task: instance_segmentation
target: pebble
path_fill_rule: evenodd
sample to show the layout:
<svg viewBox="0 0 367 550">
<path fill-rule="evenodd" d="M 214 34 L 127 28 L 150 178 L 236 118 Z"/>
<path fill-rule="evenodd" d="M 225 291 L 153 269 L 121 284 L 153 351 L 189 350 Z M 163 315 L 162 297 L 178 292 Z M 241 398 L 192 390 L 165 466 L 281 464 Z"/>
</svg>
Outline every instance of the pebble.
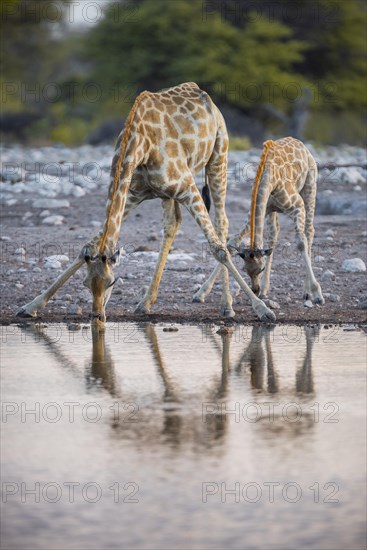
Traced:
<svg viewBox="0 0 367 550">
<path fill-rule="evenodd" d="M 61 269 L 62 267 L 61 262 L 57 261 L 45 261 L 45 268 L 48 269 Z"/>
<path fill-rule="evenodd" d="M 274 309 L 280 309 L 280 304 L 277 302 L 270 299 L 263 299 L 263 301 L 269 308 Z"/>
<path fill-rule="evenodd" d="M 204 283 L 207 277 L 206 276 L 204 273 L 198 273 L 195 278 L 195 282 L 201 285 L 202 284 Z"/>
<path fill-rule="evenodd" d="M 311 300 L 306 300 L 303 305 L 304 307 L 309 308 L 313 308 L 313 302 L 312 304 Z"/>
<path fill-rule="evenodd" d="M 0 240 L 7 242 L 11 241 L 11 238 L 7 236 L 2 236 L 1 235 Z"/>
<path fill-rule="evenodd" d="M 101 227 L 102 223 L 102 222 L 94 220 L 90 222 L 90 224 L 92 227 L 96 227 L 97 228 Z"/>
<path fill-rule="evenodd" d="M 240 294 L 241 288 L 237 281 L 233 281 L 230 285 L 230 289 L 231 293 L 234 297 L 236 297 Z"/>
<path fill-rule="evenodd" d="M 344 272 L 362 272 L 366 271 L 366 266 L 363 260 L 359 258 L 354 258 L 350 259 L 345 259 L 342 265 L 342 268 Z"/>
<path fill-rule="evenodd" d="M 68 326 L 68 330 L 71 331 L 77 331 L 81 330 L 81 325 L 77 323 L 69 323 Z"/>
<path fill-rule="evenodd" d="M 52 255 L 45 258 L 45 261 L 50 263 L 55 262 L 59 262 L 60 264 L 64 264 L 69 262 L 69 257 L 66 255 Z"/>
<path fill-rule="evenodd" d="M 44 218 L 45 217 L 49 216 L 50 215 L 50 211 L 48 210 L 44 210 L 40 213 L 40 217 Z"/>
<path fill-rule="evenodd" d="M 74 315 L 81 315 L 83 312 L 82 308 L 77 304 L 70 304 L 67 309 L 67 314 Z"/>
<path fill-rule="evenodd" d="M 62 208 L 66 208 L 70 207 L 70 203 L 68 200 L 64 199 L 45 198 L 42 198 L 34 200 L 32 206 L 35 208 L 51 209 Z"/>
<path fill-rule="evenodd" d="M 340 296 L 337 294 L 330 294 L 329 299 L 332 302 L 340 302 Z"/>
<path fill-rule="evenodd" d="M 24 285 L 20 283 L 16 283 L 15 286 L 17 289 L 21 289 L 25 286 Z"/>
<path fill-rule="evenodd" d="M 38 273 L 42 272 L 42 269 L 39 267 L 34 267 L 33 270 L 33 272 Z"/>
<path fill-rule="evenodd" d="M 315 263 L 321 262 L 325 261 L 325 257 L 321 256 L 323 255 L 319 255 L 315 257 L 314 260 Z"/>
<path fill-rule="evenodd" d="M 152 233 L 148 235 L 148 241 L 157 241 L 158 239 L 158 237 L 156 233 Z"/>
<path fill-rule="evenodd" d="M 367 237 L 367 231 L 363 231 L 360 236 L 363 237 Z"/>
<path fill-rule="evenodd" d="M 64 216 L 60 215 L 50 215 L 52 216 L 48 216 L 43 219 L 42 224 L 52 225 L 56 226 L 57 225 L 62 225 L 64 218 Z"/>
<path fill-rule="evenodd" d="M 333 282 L 336 278 L 335 273 L 330 270 L 325 270 L 327 271 L 324 271 L 321 277 L 322 280 L 333 280 Z"/>
<path fill-rule="evenodd" d="M 324 234 L 326 235 L 324 236 L 329 236 L 334 237 L 335 235 L 335 231 L 332 229 L 330 228 L 326 230 Z"/>
</svg>

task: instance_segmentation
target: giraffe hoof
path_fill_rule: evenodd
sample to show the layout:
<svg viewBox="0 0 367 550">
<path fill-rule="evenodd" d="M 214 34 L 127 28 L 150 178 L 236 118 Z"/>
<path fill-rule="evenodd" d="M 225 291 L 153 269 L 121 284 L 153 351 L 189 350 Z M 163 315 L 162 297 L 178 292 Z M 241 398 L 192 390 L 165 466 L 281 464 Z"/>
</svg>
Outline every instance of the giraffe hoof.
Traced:
<svg viewBox="0 0 367 550">
<path fill-rule="evenodd" d="M 195 294 L 192 299 L 192 302 L 195 303 L 204 303 L 205 299 L 202 297 L 196 294 Z"/>
<path fill-rule="evenodd" d="M 276 321 L 276 317 L 274 313 L 270 310 L 267 311 L 269 312 L 264 313 L 260 318 L 261 321 L 264 322 L 274 322 Z"/>
<path fill-rule="evenodd" d="M 16 316 L 25 318 L 29 318 L 36 317 L 37 315 L 37 311 L 28 311 L 25 305 L 24 307 L 22 307 L 17 311 Z"/>
<path fill-rule="evenodd" d="M 276 321 L 276 317 L 273 311 L 268 308 L 263 302 L 259 302 L 261 303 L 255 308 L 255 311 L 259 318 L 262 322 L 272 322 Z"/>
<path fill-rule="evenodd" d="M 231 318 L 235 316 L 236 315 L 235 311 L 231 308 L 222 308 L 221 311 L 221 316 L 225 317 L 226 318 Z"/>
<path fill-rule="evenodd" d="M 149 314 L 150 312 L 150 307 L 149 307 L 144 303 L 139 303 L 136 307 L 134 311 L 135 314 Z"/>
</svg>

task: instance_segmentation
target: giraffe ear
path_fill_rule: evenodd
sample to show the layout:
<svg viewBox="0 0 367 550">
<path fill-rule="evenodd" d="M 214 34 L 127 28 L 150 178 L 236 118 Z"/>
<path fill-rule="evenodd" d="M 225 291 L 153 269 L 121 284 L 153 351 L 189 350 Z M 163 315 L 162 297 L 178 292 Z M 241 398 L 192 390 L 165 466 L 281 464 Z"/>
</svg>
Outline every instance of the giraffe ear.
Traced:
<svg viewBox="0 0 367 550">
<path fill-rule="evenodd" d="M 117 249 L 117 250 L 110 258 L 110 262 L 115 265 L 119 265 L 122 251 L 124 249 L 120 248 L 122 249 Z"/>
<path fill-rule="evenodd" d="M 87 264 L 88 263 L 91 261 L 92 257 L 90 249 L 86 246 L 87 247 L 84 247 L 81 254 L 84 258 Z"/>
<path fill-rule="evenodd" d="M 270 256 L 273 251 L 273 248 L 268 248 L 270 249 L 263 250 L 262 253 L 263 256 Z"/>
</svg>

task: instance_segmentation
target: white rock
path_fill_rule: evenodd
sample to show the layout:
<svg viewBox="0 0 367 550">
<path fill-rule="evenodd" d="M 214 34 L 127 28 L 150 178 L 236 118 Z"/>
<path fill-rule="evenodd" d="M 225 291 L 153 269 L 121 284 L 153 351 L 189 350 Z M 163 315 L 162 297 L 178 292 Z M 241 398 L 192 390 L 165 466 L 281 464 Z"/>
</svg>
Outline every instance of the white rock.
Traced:
<svg viewBox="0 0 367 550">
<path fill-rule="evenodd" d="M 18 201 L 17 199 L 9 199 L 5 201 L 5 203 L 7 206 L 11 206 L 15 205 Z"/>
<path fill-rule="evenodd" d="M 336 278 L 335 273 L 330 270 L 325 270 L 321 277 L 322 280 L 335 280 Z"/>
<path fill-rule="evenodd" d="M 325 257 L 324 257 L 320 255 L 319 255 L 314 258 L 314 262 L 317 263 L 325 261 Z"/>
<path fill-rule="evenodd" d="M 55 261 L 50 262 L 46 261 L 45 264 L 45 268 L 48 269 L 61 269 L 62 267 L 61 262 Z"/>
<path fill-rule="evenodd" d="M 93 227 L 99 228 L 102 224 L 100 221 L 91 221 L 90 224 Z"/>
<path fill-rule="evenodd" d="M 367 231 L 363 231 L 360 236 L 363 237 L 367 237 Z"/>
<path fill-rule="evenodd" d="M 360 185 L 357 185 L 352 189 L 356 192 L 361 191 L 362 189 Z"/>
<path fill-rule="evenodd" d="M 0 240 L 7 242 L 11 241 L 11 238 L 7 236 L 2 236 L 1 235 Z"/>
<path fill-rule="evenodd" d="M 22 248 L 18 248 L 15 250 L 15 254 L 19 255 L 23 255 L 22 256 L 26 254 L 26 253 L 25 249 L 21 247 Z"/>
<path fill-rule="evenodd" d="M 206 275 L 203 273 L 199 273 L 195 278 L 195 282 L 200 284 L 204 283 L 206 279 Z"/>
<path fill-rule="evenodd" d="M 241 288 L 237 281 L 232 281 L 230 285 L 230 289 L 231 293 L 234 297 L 237 297 L 240 293 Z"/>
<path fill-rule="evenodd" d="M 24 285 L 20 283 L 16 283 L 15 286 L 17 289 L 21 289 L 25 286 Z"/>
<path fill-rule="evenodd" d="M 326 235 L 324 236 L 329 236 L 334 237 L 335 235 L 335 234 L 334 230 L 330 228 L 331 229 L 327 229 L 324 234 Z"/>
<path fill-rule="evenodd" d="M 309 308 L 313 308 L 313 304 L 310 300 L 306 300 L 303 305 L 305 306 L 303 307 Z"/>
<path fill-rule="evenodd" d="M 60 215 L 50 215 L 52 216 L 48 216 L 43 219 L 42 224 L 52 225 L 56 226 L 57 225 L 62 225 L 64 218 L 64 216 Z"/>
<path fill-rule="evenodd" d="M 69 262 L 70 261 L 68 256 L 66 255 L 52 255 L 45 258 L 45 261 L 50 263 L 55 262 L 59 262 L 60 264 L 64 264 Z"/>
<path fill-rule="evenodd" d="M 66 208 L 70 207 L 70 203 L 68 200 L 64 199 L 59 199 L 41 198 L 34 201 L 33 202 L 33 207 L 36 208 L 42 208 L 47 209 L 52 208 L 50 209 L 57 208 Z"/>
<path fill-rule="evenodd" d="M 45 210 L 40 213 L 40 217 L 44 218 L 45 217 L 49 216 L 50 215 L 50 211 L 49 210 Z"/>
<path fill-rule="evenodd" d="M 74 187 L 71 192 L 71 194 L 75 197 L 81 197 L 85 195 L 86 195 L 86 193 L 84 189 L 78 186 L 74 186 Z"/>
<path fill-rule="evenodd" d="M 366 271 L 366 266 L 363 260 L 359 258 L 353 258 L 351 259 L 347 259 L 343 261 L 342 267 L 343 271 L 348 272 L 362 272 Z"/>
<path fill-rule="evenodd" d="M 34 267 L 33 270 L 33 272 L 38 273 L 42 272 L 42 269 L 39 267 Z"/>
</svg>

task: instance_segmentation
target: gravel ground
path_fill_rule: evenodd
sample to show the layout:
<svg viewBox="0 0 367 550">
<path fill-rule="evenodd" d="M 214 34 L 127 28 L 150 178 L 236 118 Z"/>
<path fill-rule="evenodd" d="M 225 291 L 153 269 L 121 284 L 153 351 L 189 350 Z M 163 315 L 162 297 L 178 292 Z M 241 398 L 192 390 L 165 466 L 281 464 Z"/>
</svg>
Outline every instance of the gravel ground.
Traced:
<svg viewBox="0 0 367 550">
<path fill-rule="evenodd" d="M 85 147 L 70 150 L 63 147 L 31 149 L 15 146 L 2 149 L 1 244 L 1 323 L 20 322 L 15 315 L 18 308 L 31 300 L 49 285 L 61 271 L 46 258 L 56 254 L 66 256 L 60 259 L 63 269 L 77 256 L 83 244 L 97 232 L 104 219 L 109 167 L 112 156 L 112 147 Z M 320 282 L 326 301 L 324 306 L 304 307 L 302 297 L 304 270 L 294 244 L 294 233 L 291 222 L 284 216 L 280 217 L 281 230 L 279 242 L 274 252 L 270 297 L 279 323 L 365 323 L 367 314 L 366 272 L 346 272 L 343 267 L 344 260 L 358 258 L 367 263 L 366 198 L 366 169 L 353 167 L 320 170 L 313 261 L 315 274 Z M 220 284 L 216 285 L 204 304 L 191 303 L 192 296 L 215 264 L 209 253 L 205 240 L 188 213 L 184 211 L 184 220 L 171 252 L 162 280 L 158 299 L 149 316 L 135 315 L 133 310 L 150 278 L 160 240 L 162 212 L 159 199 L 143 204 L 132 213 L 122 228 L 121 241 L 128 253 L 116 271 L 119 278 L 107 308 L 108 321 L 214 322 L 222 321 L 219 314 Z M 248 212 L 251 186 L 261 150 L 253 149 L 247 152 L 230 152 L 228 179 L 227 210 L 231 233 L 239 231 Z M 39 314 L 38 320 L 46 321 L 87 322 L 91 306 L 90 293 L 82 284 L 86 271 L 84 267 L 62 288 Z M 346 146 L 313 151 L 319 164 L 365 164 L 366 158 L 363 150 Z M 238 315 L 227 323 L 256 323 L 257 319 L 244 294 L 234 287 L 234 309 Z M 196 181 L 202 187 L 202 175 Z"/>
</svg>

